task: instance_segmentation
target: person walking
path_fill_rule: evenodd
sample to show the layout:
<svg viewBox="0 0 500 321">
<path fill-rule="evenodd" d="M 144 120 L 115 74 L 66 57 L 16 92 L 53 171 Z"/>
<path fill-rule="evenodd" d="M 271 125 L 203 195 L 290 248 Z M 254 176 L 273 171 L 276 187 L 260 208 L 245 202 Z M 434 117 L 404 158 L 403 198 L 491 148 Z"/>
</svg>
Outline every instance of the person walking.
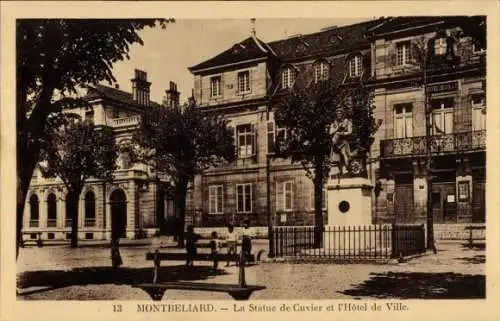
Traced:
<svg viewBox="0 0 500 321">
<path fill-rule="evenodd" d="M 120 254 L 119 247 L 119 237 L 115 236 L 112 236 L 111 243 L 111 252 L 112 268 L 116 268 L 122 265 L 123 261 Z"/>
<path fill-rule="evenodd" d="M 186 266 L 190 267 L 194 266 L 194 261 L 196 257 L 197 251 L 197 242 L 199 238 L 199 235 L 194 233 L 194 228 L 191 224 L 187 227 L 187 231 L 185 235 L 186 257 Z"/>
<path fill-rule="evenodd" d="M 251 238 L 250 221 L 248 219 L 244 221 L 244 228 L 242 234 L 242 253 L 246 261 L 250 255 L 252 249 Z"/>
<path fill-rule="evenodd" d="M 217 232 L 215 231 L 214 230 L 211 234 L 210 246 L 211 252 L 211 258 L 213 262 L 213 269 L 216 270 L 218 269 L 218 260 L 217 256 L 219 252 L 220 245 L 220 241 L 218 238 Z"/>
<path fill-rule="evenodd" d="M 232 224 L 228 224 L 228 230 L 226 238 L 227 244 L 227 262 L 226 266 L 230 266 L 230 260 L 237 255 L 237 244 L 238 238 L 236 233 Z"/>
</svg>

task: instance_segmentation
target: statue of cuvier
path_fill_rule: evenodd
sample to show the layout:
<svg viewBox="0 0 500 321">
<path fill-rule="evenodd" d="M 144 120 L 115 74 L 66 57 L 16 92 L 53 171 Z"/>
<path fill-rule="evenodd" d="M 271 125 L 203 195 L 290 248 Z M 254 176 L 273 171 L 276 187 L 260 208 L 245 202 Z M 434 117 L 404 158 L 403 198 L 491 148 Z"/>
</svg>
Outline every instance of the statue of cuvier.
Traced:
<svg viewBox="0 0 500 321">
<path fill-rule="evenodd" d="M 345 114 L 343 108 L 336 109 L 336 118 L 332 124 L 330 128 L 330 134 L 332 138 L 332 144 L 330 156 L 332 161 L 338 160 L 339 168 L 341 174 L 345 174 L 349 172 L 348 169 L 350 165 L 352 156 L 356 155 L 355 151 L 351 151 L 351 147 L 349 141 L 352 140 L 353 129 L 352 122 Z"/>
</svg>

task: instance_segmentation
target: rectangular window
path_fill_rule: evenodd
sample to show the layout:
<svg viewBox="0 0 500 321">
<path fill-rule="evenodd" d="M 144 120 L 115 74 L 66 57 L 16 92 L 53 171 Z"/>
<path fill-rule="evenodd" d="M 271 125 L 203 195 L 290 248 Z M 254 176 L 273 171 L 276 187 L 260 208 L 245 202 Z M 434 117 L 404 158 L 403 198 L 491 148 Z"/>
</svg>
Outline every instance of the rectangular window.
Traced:
<svg viewBox="0 0 500 321">
<path fill-rule="evenodd" d="M 486 112 L 485 99 L 485 95 L 481 93 L 482 94 L 475 94 L 471 96 L 472 118 L 472 130 L 477 131 L 486 130 Z"/>
<path fill-rule="evenodd" d="M 409 64 L 410 62 L 411 55 L 410 54 L 410 42 L 408 41 L 406 42 L 400 42 L 396 44 L 396 65 L 401 66 Z"/>
<path fill-rule="evenodd" d="M 358 77 L 361 75 L 362 69 L 362 57 L 358 55 L 357 55 L 353 57 L 352 57 L 349 62 L 350 77 Z"/>
<path fill-rule="evenodd" d="M 247 213 L 252 211 L 252 186 L 251 182 L 246 184 L 237 184 L 236 187 L 237 191 L 236 195 L 237 201 L 237 212 L 242 213 Z"/>
<path fill-rule="evenodd" d="M 295 79 L 295 72 L 290 68 L 286 68 L 282 73 L 282 89 L 285 89 L 290 88 L 293 86 Z"/>
<path fill-rule="evenodd" d="M 440 39 L 435 39 L 434 44 L 434 49 L 435 55 L 445 55 L 447 50 L 447 39 L 445 38 L 438 38 Z"/>
<path fill-rule="evenodd" d="M 238 72 L 238 91 L 239 93 L 243 93 L 250 92 L 250 72 L 248 71 Z"/>
<path fill-rule="evenodd" d="M 216 97 L 221 96 L 221 76 L 217 76 L 215 77 L 211 77 L 210 80 L 210 97 Z"/>
<path fill-rule="evenodd" d="M 283 198 L 284 209 L 285 211 L 289 211 L 293 210 L 293 182 L 285 182 L 283 185 L 283 192 L 284 200 Z"/>
<path fill-rule="evenodd" d="M 411 103 L 404 103 L 402 104 L 398 104 L 394 105 L 394 124 L 395 138 L 405 138 L 413 136 L 413 128 L 412 107 L 413 107 Z"/>
<path fill-rule="evenodd" d="M 431 106 L 433 110 L 432 115 L 432 135 L 438 135 L 449 134 L 453 133 L 453 126 L 454 98 L 443 98 L 441 99 L 435 99 L 431 100 Z"/>
<path fill-rule="evenodd" d="M 221 185 L 211 185 L 213 186 L 209 186 L 209 213 L 212 214 L 222 214 L 223 212 L 223 186 Z"/>
<path fill-rule="evenodd" d="M 252 124 L 243 124 L 245 125 L 240 125 L 236 127 L 237 141 L 237 145 L 238 157 L 242 158 L 254 156 L 256 148 L 255 147 L 255 126 Z"/>
<path fill-rule="evenodd" d="M 329 75 L 328 74 L 328 66 L 326 62 L 320 62 L 315 65 L 314 71 L 315 79 L 315 83 L 319 82 L 320 81 L 327 80 Z"/>
</svg>

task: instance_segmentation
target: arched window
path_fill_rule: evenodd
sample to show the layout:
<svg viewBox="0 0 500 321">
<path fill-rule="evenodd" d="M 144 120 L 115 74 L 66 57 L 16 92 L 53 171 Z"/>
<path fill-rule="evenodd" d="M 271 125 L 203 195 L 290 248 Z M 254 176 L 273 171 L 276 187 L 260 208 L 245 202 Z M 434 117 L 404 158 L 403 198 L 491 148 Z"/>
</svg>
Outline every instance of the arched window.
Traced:
<svg viewBox="0 0 500 321">
<path fill-rule="evenodd" d="M 56 196 L 52 193 L 48 195 L 47 200 L 47 227 L 56 227 L 57 217 L 57 203 Z"/>
<path fill-rule="evenodd" d="M 328 62 L 322 61 L 317 63 L 314 66 L 314 77 L 315 83 L 326 80 L 329 78 L 329 67 L 327 63 Z"/>
<path fill-rule="evenodd" d="M 29 226 L 32 227 L 38 227 L 39 225 L 39 200 L 37 196 L 38 195 L 33 194 L 30 198 L 30 219 Z"/>
<path fill-rule="evenodd" d="M 295 70 L 291 67 L 287 67 L 282 71 L 281 78 L 281 88 L 284 89 L 290 88 L 293 87 L 295 80 L 295 75 L 296 77 Z"/>
<path fill-rule="evenodd" d="M 88 191 L 85 195 L 85 217 L 84 224 L 86 227 L 95 226 L 96 215 L 95 200 L 95 196 L 93 192 L 92 191 Z"/>
</svg>

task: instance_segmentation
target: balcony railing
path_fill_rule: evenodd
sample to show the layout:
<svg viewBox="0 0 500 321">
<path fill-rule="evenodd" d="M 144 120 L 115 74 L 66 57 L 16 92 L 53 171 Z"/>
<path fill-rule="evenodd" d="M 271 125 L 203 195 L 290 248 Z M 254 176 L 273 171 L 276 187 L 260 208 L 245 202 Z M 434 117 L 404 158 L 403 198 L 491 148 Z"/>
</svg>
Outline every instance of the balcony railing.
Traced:
<svg viewBox="0 0 500 321">
<path fill-rule="evenodd" d="M 29 223 L 29 227 L 39 227 L 39 220 L 30 220 Z"/>
<path fill-rule="evenodd" d="M 47 222 L 47 227 L 56 227 L 57 225 L 57 220 L 55 219 L 48 219 Z"/>
<path fill-rule="evenodd" d="M 437 135 L 429 137 L 431 153 L 435 154 L 461 152 L 484 150 L 486 146 L 486 130 L 478 131 L 458 133 L 442 135 Z M 385 158 L 407 156 L 425 155 L 427 151 L 427 138 L 424 136 L 419 136 L 416 137 L 381 140 L 381 157 Z"/>
<path fill-rule="evenodd" d="M 111 120 L 111 125 L 112 127 L 116 127 L 131 126 L 138 125 L 140 120 L 140 116 L 138 115 L 129 117 L 116 118 Z"/>
<path fill-rule="evenodd" d="M 95 218 L 91 218 L 93 219 L 85 219 L 84 222 L 84 226 L 87 227 L 95 227 L 96 222 Z"/>
</svg>

